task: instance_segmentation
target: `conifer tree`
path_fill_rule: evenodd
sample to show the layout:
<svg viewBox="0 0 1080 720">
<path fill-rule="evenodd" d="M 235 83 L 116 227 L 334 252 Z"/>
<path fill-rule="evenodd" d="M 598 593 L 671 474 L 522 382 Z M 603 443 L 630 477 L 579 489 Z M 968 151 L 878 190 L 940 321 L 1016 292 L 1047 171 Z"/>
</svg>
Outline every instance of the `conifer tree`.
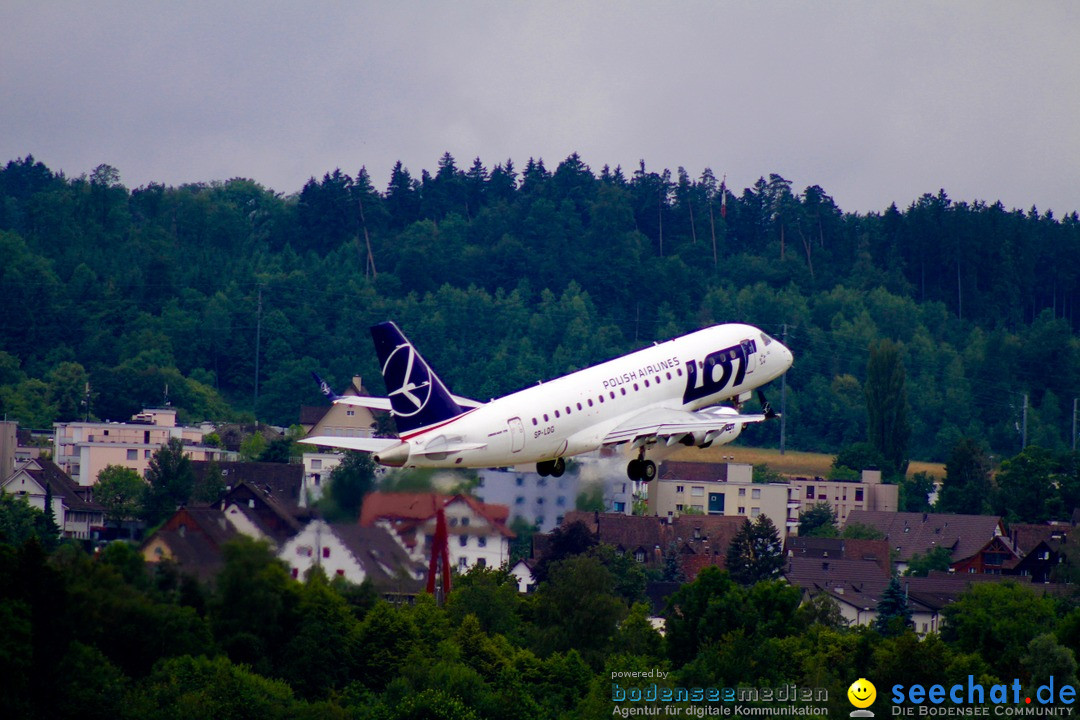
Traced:
<svg viewBox="0 0 1080 720">
<path fill-rule="evenodd" d="M 875 623 L 875 629 L 884 636 L 893 636 L 901 634 L 908 628 L 913 627 L 912 614 L 906 594 L 900 584 L 898 578 L 894 575 L 878 603 L 878 614 Z"/>
<path fill-rule="evenodd" d="M 733 580 L 745 586 L 752 585 L 760 581 L 778 578 L 783 566 L 782 544 L 776 527 L 768 517 L 762 514 L 752 523 L 746 520 L 729 547 L 727 555 L 727 569 Z"/>
</svg>

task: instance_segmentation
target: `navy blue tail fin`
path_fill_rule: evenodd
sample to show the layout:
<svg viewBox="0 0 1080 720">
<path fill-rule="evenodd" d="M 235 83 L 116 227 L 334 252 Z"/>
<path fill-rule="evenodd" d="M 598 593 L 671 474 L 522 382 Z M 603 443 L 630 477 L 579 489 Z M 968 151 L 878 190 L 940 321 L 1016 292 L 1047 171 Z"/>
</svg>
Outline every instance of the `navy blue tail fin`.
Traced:
<svg viewBox="0 0 1080 720">
<path fill-rule="evenodd" d="M 445 385 L 399 329 L 393 322 L 385 322 L 371 327 L 371 331 L 397 427 L 400 435 L 436 425 L 461 415 L 464 411 L 455 401 Z"/>
<path fill-rule="evenodd" d="M 320 388 L 320 392 L 332 402 L 340 398 L 341 397 L 334 392 L 327 382 L 322 379 L 318 374 L 313 371 L 310 373 Z"/>
</svg>

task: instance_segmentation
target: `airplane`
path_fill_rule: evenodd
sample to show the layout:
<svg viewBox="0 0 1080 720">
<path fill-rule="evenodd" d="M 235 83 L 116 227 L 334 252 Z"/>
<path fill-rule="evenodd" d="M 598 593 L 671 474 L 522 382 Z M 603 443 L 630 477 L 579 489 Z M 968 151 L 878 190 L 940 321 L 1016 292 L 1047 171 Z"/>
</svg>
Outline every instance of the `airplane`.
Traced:
<svg viewBox="0 0 1080 720">
<path fill-rule="evenodd" d="M 322 390 L 332 402 L 390 411 L 395 420 L 399 438 L 315 436 L 301 440 L 304 444 L 370 452 L 377 463 L 390 467 L 445 468 L 483 468 L 516 466 L 535 463 L 539 475 L 558 477 L 565 473 L 567 457 L 621 445 L 635 456 L 627 464 L 627 476 L 634 481 L 649 481 L 656 477 L 656 463 L 646 455 L 679 445 L 703 447 L 734 441 L 746 424 L 778 417 L 761 394 L 762 413 L 742 414 L 738 407 L 752 396 L 752 392 L 784 374 L 794 361 L 788 348 L 759 329 L 745 324 L 715 325 L 483 403 L 453 394 L 393 321 L 371 326 L 371 333 L 388 393 L 387 397 L 338 396 L 313 372 Z M 735 407 L 717 405 L 732 400 Z"/>
</svg>

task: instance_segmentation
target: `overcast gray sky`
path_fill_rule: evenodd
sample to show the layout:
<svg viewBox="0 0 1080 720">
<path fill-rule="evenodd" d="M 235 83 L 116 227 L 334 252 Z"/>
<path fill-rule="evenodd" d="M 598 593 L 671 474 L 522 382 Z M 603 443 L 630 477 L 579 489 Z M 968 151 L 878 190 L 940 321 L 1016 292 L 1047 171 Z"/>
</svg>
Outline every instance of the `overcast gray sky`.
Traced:
<svg viewBox="0 0 1080 720">
<path fill-rule="evenodd" d="M 117 168 L 128 188 L 249 177 L 285 195 L 299 191 L 307 179 L 338 167 L 353 176 L 364 165 L 381 191 L 398 159 L 417 177 L 448 150 L 464 169 L 478 156 L 488 168 L 509 158 L 521 169 L 530 157 L 543 158 L 550 170 L 575 150 L 596 173 L 606 164 L 632 172 L 643 158 L 649 170 L 686 168 L 693 178 L 709 167 L 737 191 L 774 171 L 792 181 L 796 191 L 818 183 L 847 211 L 880 211 L 894 201 L 903 209 L 921 194 L 944 188 L 953 200 L 1000 200 L 1008 207 L 1052 209 L 1059 215 L 1080 209 L 1080 2 L 919 2 L 452 2 L 63 2 L 8 0 L 0 5 L 0 162 L 29 155 L 74 177 L 105 162 Z"/>
</svg>

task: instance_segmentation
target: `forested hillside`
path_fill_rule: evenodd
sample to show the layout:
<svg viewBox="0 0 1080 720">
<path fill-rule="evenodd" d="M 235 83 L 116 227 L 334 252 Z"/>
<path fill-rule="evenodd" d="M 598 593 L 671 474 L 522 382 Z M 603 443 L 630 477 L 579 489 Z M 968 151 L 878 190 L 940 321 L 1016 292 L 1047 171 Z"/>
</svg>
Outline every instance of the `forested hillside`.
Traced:
<svg viewBox="0 0 1080 720">
<path fill-rule="evenodd" d="M 168 398 L 189 421 L 251 415 L 275 424 L 295 423 L 299 406 L 320 402 L 308 372 L 315 369 L 339 386 L 358 373 L 375 392 L 383 392 L 366 327 L 395 318 L 457 393 L 485 399 L 714 322 L 747 321 L 788 342 L 795 355 L 787 402 L 789 447 L 833 452 L 866 436 L 864 383 L 870 342 L 887 337 L 899 342 L 907 374 L 912 457 L 941 461 L 965 434 L 1009 455 L 1019 452 L 1023 394 L 1029 393 L 1028 442 L 1059 450 L 1070 444 L 1073 397 L 1080 395 L 1077 299 L 1080 294 L 1080 219 L 952 199 L 943 191 L 866 216 L 844 213 L 822 187 L 798 189 L 774 174 L 735 194 L 708 171 L 696 180 L 679 171 L 590 169 L 575 153 L 550 170 L 532 158 L 520 171 L 510 160 L 488 168 L 478 159 L 465 170 L 448 154 L 417 178 L 398 163 L 384 186 L 361 167 L 355 177 L 337 169 L 286 198 L 246 179 L 171 187 L 125 188 L 118 170 L 102 164 L 88 176 L 67 178 L 29 157 L 8 162 L 0 176 L 0 412 L 34 428 L 89 415 L 114 421 Z M 777 429 L 757 428 L 752 442 L 776 444 Z M 89 409 L 83 403 L 87 380 L 92 388 Z"/>
</svg>

